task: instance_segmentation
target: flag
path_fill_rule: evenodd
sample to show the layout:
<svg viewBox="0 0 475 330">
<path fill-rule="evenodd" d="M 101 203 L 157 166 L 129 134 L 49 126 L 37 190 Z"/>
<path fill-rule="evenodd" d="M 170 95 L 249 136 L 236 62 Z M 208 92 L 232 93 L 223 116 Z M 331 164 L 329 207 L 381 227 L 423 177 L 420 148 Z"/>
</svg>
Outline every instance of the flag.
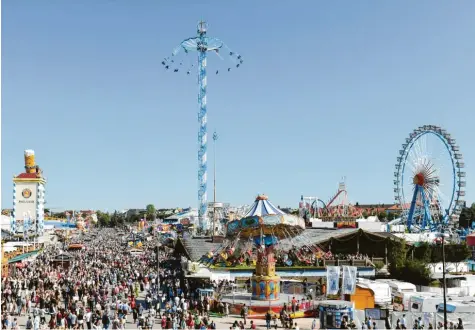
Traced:
<svg viewBox="0 0 475 330">
<path fill-rule="evenodd" d="M 342 288 L 343 294 L 354 294 L 356 287 L 357 267 L 353 266 L 343 266 L 343 283 Z"/>
<path fill-rule="evenodd" d="M 339 290 L 339 286 L 340 268 L 339 266 L 327 266 L 327 287 L 326 291 L 327 296 L 330 295 L 337 295 Z"/>
</svg>

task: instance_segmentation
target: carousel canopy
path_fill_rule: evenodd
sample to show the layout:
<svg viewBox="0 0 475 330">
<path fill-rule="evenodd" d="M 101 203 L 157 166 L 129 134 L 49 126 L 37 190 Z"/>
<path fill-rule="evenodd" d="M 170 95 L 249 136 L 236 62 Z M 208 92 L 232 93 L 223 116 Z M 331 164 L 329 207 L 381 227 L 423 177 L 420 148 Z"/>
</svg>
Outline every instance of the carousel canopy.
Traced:
<svg viewBox="0 0 475 330">
<path fill-rule="evenodd" d="M 244 216 L 245 217 L 257 216 L 278 215 L 284 215 L 285 213 L 276 207 L 269 201 L 268 200 L 267 196 L 261 195 L 257 196 L 257 197 L 255 201 L 248 211 Z"/>
<path fill-rule="evenodd" d="M 266 196 L 259 195 L 251 208 L 243 218 L 228 222 L 226 226 L 226 237 L 240 236 L 242 238 L 254 237 L 252 238 L 267 236 L 266 240 L 282 239 L 282 238 L 295 236 L 305 229 L 305 224 L 303 219 L 283 212 L 277 208 L 268 201 Z"/>
</svg>

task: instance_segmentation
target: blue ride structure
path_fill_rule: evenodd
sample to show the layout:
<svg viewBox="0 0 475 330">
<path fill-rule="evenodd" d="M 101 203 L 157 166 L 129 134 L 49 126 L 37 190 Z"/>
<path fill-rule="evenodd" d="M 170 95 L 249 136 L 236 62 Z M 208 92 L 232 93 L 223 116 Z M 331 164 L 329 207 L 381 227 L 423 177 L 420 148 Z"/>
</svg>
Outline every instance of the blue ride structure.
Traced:
<svg viewBox="0 0 475 330">
<path fill-rule="evenodd" d="M 213 53 L 226 63 L 224 70 L 216 69 L 214 74 L 218 75 L 222 72 L 231 72 L 233 68 L 238 68 L 244 63 L 241 55 L 233 51 L 221 40 L 207 35 L 208 26 L 206 22 L 200 21 L 197 27 L 197 36 L 188 38 L 182 41 L 178 47 L 176 47 L 170 57 L 165 58 L 162 62 L 163 67 L 167 70 L 176 73 L 182 72 L 190 75 L 195 65 L 195 60 L 191 64 L 187 63 L 186 56 L 195 52 L 198 54 L 198 103 L 199 107 L 198 112 L 198 121 L 199 123 L 198 136 L 198 214 L 201 230 L 209 229 L 208 217 L 207 188 L 207 115 L 207 63 L 208 53 Z"/>
<path fill-rule="evenodd" d="M 466 186 L 463 157 L 455 140 L 447 131 L 438 126 L 430 125 L 425 125 L 415 129 L 406 140 L 399 152 L 394 173 L 394 188 L 395 198 L 401 209 L 401 218 L 409 232 L 438 232 L 457 221 L 463 206 Z"/>
</svg>

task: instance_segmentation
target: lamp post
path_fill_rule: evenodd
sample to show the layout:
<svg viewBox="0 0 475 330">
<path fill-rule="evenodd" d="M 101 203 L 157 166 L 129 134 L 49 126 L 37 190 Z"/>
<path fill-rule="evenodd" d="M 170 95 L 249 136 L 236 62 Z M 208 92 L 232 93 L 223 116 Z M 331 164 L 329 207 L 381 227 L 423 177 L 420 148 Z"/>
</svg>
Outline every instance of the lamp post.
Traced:
<svg viewBox="0 0 475 330">
<path fill-rule="evenodd" d="M 442 245 L 442 261 L 443 281 L 443 295 L 444 315 L 444 329 L 446 330 L 447 328 L 447 321 L 446 300 L 446 283 L 445 256 L 445 225 L 443 225 L 441 231 L 442 237 L 441 241 Z"/>
<path fill-rule="evenodd" d="M 218 137 L 216 130 L 213 134 L 213 159 L 214 164 L 213 167 L 214 185 L 213 192 L 214 196 L 213 207 L 213 220 L 212 237 L 216 236 L 215 235 L 216 212 L 216 142 L 218 138 Z"/>
</svg>

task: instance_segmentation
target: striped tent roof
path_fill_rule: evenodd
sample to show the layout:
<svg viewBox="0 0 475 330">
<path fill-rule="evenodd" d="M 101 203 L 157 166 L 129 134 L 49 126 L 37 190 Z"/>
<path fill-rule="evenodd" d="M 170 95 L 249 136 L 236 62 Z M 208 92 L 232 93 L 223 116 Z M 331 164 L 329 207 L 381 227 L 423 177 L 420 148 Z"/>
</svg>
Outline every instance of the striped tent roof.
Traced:
<svg viewBox="0 0 475 330">
<path fill-rule="evenodd" d="M 269 200 L 268 202 L 268 197 L 263 195 L 258 195 L 255 201 L 248 211 L 247 212 L 244 217 L 258 216 L 277 215 L 283 215 L 286 213 L 281 210 L 273 205 Z"/>
</svg>

